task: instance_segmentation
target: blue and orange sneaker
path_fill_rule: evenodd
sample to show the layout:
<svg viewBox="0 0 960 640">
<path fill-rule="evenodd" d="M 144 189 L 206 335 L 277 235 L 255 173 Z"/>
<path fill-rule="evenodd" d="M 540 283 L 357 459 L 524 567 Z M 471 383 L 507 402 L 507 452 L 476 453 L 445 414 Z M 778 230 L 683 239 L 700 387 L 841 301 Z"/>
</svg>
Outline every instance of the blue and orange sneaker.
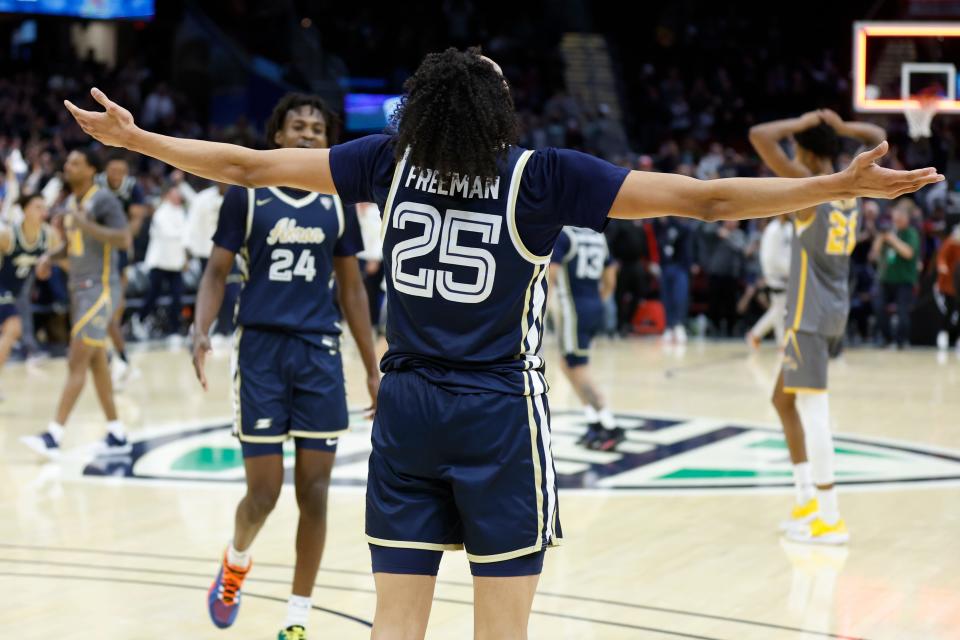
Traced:
<svg viewBox="0 0 960 640">
<path fill-rule="evenodd" d="M 208 609 L 212 622 L 219 628 L 228 628 L 233 624 L 238 614 L 240 606 L 242 584 L 252 565 L 252 561 L 246 568 L 240 568 L 230 565 L 227 561 L 226 551 L 224 555 L 220 570 L 208 592 Z"/>
</svg>

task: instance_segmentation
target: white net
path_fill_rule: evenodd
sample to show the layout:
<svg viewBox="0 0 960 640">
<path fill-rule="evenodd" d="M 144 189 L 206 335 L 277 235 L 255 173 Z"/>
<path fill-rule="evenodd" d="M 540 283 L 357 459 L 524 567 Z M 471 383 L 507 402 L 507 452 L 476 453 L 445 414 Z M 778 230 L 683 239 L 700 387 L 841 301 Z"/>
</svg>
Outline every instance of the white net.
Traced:
<svg viewBox="0 0 960 640">
<path fill-rule="evenodd" d="M 908 124 L 910 137 L 914 140 L 918 140 L 922 138 L 928 138 L 932 135 L 931 126 L 932 121 L 937 112 L 938 100 L 918 100 L 916 105 L 907 108 L 904 112 Z"/>
</svg>

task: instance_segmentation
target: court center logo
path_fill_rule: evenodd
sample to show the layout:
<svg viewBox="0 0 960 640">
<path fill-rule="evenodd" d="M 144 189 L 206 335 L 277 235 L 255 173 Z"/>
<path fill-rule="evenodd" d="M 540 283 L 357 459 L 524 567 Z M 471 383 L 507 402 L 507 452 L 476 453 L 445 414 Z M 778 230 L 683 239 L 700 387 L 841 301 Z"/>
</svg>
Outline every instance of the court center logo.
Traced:
<svg viewBox="0 0 960 640">
<path fill-rule="evenodd" d="M 617 414 L 618 423 L 627 429 L 627 439 L 613 452 L 588 451 L 574 444 L 587 428 L 581 412 L 553 411 L 552 416 L 552 442 L 559 487 L 566 490 L 591 489 L 660 491 L 747 490 L 778 489 L 792 486 L 791 467 L 784 439 L 778 428 L 705 418 L 679 419 L 629 413 Z M 173 480 L 223 482 L 243 481 L 243 459 L 227 420 L 205 424 L 179 425 L 158 429 L 134 443 L 131 454 L 117 457 L 100 455 L 84 467 L 84 476 L 124 477 L 133 480 Z M 851 486 L 935 485 L 947 482 L 960 484 L 960 451 L 858 436 L 836 436 L 837 484 Z M 340 439 L 332 483 L 341 486 L 365 486 L 370 448 L 370 423 L 354 412 L 350 432 Z M 293 449 L 289 442 L 285 450 L 288 482 L 292 480 Z"/>
</svg>

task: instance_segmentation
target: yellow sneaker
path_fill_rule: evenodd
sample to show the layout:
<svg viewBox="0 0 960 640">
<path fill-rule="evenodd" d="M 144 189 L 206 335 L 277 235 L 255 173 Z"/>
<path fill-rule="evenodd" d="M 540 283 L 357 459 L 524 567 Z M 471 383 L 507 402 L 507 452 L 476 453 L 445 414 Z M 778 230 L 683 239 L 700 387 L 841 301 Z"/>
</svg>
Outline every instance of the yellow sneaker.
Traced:
<svg viewBox="0 0 960 640">
<path fill-rule="evenodd" d="M 790 518 L 781 522 L 780 527 L 780 531 L 788 531 L 794 528 L 798 528 L 803 529 L 816 517 L 819 511 L 819 505 L 816 496 L 804 504 L 794 506 L 791 512 Z"/>
<path fill-rule="evenodd" d="M 304 627 L 299 625 L 292 625 L 283 630 L 279 631 L 278 640 L 307 640 L 306 632 Z"/>
<path fill-rule="evenodd" d="M 840 519 L 834 524 L 830 525 L 817 516 L 804 528 L 799 527 L 786 531 L 786 537 L 795 542 L 830 545 L 839 545 L 846 544 L 849 540 L 849 533 L 844 520 Z"/>
</svg>

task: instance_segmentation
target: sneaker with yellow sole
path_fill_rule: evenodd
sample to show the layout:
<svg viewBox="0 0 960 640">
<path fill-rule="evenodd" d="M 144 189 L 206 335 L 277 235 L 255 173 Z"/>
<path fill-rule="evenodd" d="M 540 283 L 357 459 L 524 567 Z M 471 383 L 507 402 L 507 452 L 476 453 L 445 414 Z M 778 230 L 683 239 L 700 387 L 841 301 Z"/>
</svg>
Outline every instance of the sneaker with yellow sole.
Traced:
<svg viewBox="0 0 960 640">
<path fill-rule="evenodd" d="M 849 540 L 850 536 L 844 520 L 842 519 L 831 525 L 816 516 L 806 528 L 797 528 L 786 531 L 786 538 L 792 541 L 811 544 L 838 545 L 846 544 Z"/>
<path fill-rule="evenodd" d="M 819 513 L 819 507 L 817 499 L 815 497 L 801 505 L 796 505 L 792 510 L 789 519 L 785 520 L 780 523 L 780 531 L 784 532 L 796 528 L 804 529 Z"/>
<path fill-rule="evenodd" d="M 278 640 L 307 640 L 306 632 L 304 627 L 299 625 L 292 625 L 283 630 L 279 631 Z"/>
</svg>

